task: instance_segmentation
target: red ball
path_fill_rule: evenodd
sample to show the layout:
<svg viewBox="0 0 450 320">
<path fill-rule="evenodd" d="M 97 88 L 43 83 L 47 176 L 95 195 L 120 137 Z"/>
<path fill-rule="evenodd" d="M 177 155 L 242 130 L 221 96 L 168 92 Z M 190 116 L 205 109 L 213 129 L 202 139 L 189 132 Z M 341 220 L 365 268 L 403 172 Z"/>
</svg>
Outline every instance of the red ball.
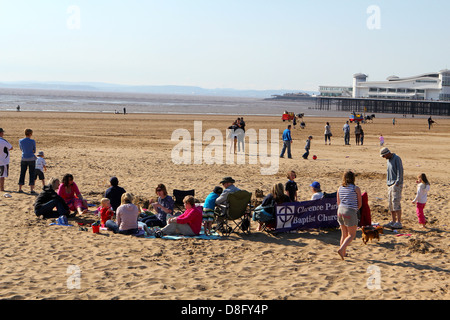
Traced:
<svg viewBox="0 0 450 320">
<path fill-rule="evenodd" d="M 316 160 L 317 158 L 317 156 L 315 154 L 313 157 L 313 160 Z"/>
</svg>

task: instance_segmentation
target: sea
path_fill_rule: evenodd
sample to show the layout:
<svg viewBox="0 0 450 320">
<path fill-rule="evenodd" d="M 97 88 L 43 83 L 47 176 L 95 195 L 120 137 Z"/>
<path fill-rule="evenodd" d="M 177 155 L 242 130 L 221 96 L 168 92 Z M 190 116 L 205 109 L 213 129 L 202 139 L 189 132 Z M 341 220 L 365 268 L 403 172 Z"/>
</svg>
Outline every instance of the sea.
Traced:
<svg viewBox="0 0 450 320">
<path fill-rule="evenodd" d="M 315 100 L 305 100 L 289 101 L 249 97 L 233 97 L 157 94 L 110 92 L 32 89 L 0 88 L 0 111 L 16 111 L 20 105 L 20 111 L 61 112 L 110 113 L 123 113 L 125 109 L 127 113 L 170 114 L 213 115 L 226 115 L 247 116 L 256 115 L 267 116 L 282 115 L 285 111 L 304 114 L 304 116 L 319 116 L 336 117 L 343 116 L 345 113 L 334 111 L 322 111 L 314 109 Z"/>
</svg>

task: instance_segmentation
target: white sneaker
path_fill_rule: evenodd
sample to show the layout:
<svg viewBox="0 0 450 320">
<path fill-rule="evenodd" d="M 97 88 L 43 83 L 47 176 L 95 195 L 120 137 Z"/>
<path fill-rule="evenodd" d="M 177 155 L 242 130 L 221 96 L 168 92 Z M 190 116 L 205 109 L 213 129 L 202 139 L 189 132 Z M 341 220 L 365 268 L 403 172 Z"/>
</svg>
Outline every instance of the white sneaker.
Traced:
<svg viewBox="0 0 450 320">
<path fill-rule="evenodd" d="M 392 228 L 398 229 L 402 229 L 402 224 L 399 222 L 395 222 L 392 226 Z"/>
<path fill-rule="evenodd" d="M 395 222 L 391 221 L 390 222 L 384 225 L 384 227 L 391 228 L 393 228 L 394 223 Z"/>
</svg>

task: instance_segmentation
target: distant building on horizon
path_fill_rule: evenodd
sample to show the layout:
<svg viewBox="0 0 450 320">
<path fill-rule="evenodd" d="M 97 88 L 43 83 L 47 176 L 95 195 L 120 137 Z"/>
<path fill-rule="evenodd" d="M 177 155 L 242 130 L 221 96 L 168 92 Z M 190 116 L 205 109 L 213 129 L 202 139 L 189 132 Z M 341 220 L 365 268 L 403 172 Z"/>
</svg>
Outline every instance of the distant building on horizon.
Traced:
<svg viewBox="0 0 450 320">
<path fill-rule="evenodd" d="M 368 76 L 361 73 L 353 74 L 353 87 L 333 86 L 320 86 L 319 89 L 321 97 L 337 97 L 383 99 L 400 99 L 423 100 L 446 101 L 450 101 L 450 70 L 446 69 L 438 72 L 422 74 L 417 76 L 401 78 L 397 76 L 390 76 L 384 81 L 367 81 Z"/>
</svg>

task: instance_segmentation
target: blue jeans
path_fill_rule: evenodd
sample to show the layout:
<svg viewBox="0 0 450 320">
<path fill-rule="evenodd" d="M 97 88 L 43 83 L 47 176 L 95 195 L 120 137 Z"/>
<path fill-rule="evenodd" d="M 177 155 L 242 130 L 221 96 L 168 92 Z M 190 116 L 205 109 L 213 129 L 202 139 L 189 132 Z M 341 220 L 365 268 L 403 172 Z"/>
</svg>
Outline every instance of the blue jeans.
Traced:
<svg viewBox="0 0 450 320">
<path fill-rule="evenodd" d="M 35 210 L 35 211 L 36 216 L 44 216 L 44 219 L 58 218 L 62 215 L 64 215 L 68 216 L 70 213 L 70 211 L 67 211 L 66 208 L 62 202 L 55 199 L 46 203 L 40 207 L 41 208 Z M 57 211 L 53 211 L 53 210 L 56 206 Z"/>
<path fill-rule="evenodd" d="M 30 161 L 26 161 L 22 160 L 21 163 L 21 168 L 19 180 L 19 185 L 23 186 L 25 183 L 25 176 L 28 168 L 29 172 L 29 186 L 34 186 L 35 184 L 35 160 Z"/>
<path fill-rule="evenodd" d="M 108 220 L 105 224 L 105 227 L 109 229 L 115 233 L 118 233 L 126 235 L 133 235 L 139 232 L 139 230 L 138 228 L 125 230 L 120 230 L 118 225 L 113 221 L 112 220 Z"/>
<path fill-rule="evenodd" d="M 292 158 L 291 151 L 291 141 L 283 141 L 283 147 L 281 152 L 280 157 L 283 157 L 286 150 L 287 148 L 287 152 L 288 158 Z"/>
<path fill-rule="evenodd" d="M 309 149 L 305 149 L 306 152 L 304 153 L 302 157 L 305 159 L 307 159 L 309 155 Z"/>
</svg>

